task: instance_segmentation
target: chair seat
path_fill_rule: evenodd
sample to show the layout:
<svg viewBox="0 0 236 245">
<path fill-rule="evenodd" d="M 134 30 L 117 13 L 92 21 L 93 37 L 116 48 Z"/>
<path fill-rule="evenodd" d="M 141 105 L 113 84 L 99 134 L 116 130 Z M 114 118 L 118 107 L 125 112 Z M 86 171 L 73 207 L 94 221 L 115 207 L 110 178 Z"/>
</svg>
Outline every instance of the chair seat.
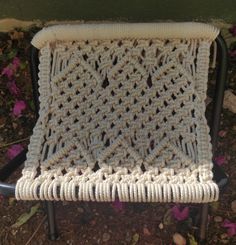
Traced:
<svg viewBox="0 0 236 245">
<path fill-rule="evenodd" d="M 40 105 L 39 117 L 32 135 L 22 177 L 18 181 L 16 187 L 16 199 L 31 200 L 114 201 L 117 197 L 120 201 L 133 202 L 190 202 L 199 203 L 218 200 L 218 187 L 213 180 L 212 167 L 212 156 L 209 130 L 205 116 L 205 106 L 209 61 L 210 47 L 219 32 L 216 28 L 203 24 L 183 23 L 181 24 L 118 24 L 59 26 L 47 28 L 36 35 L 32 42 L 40 51 L 39 79 Z"/>
</svg>

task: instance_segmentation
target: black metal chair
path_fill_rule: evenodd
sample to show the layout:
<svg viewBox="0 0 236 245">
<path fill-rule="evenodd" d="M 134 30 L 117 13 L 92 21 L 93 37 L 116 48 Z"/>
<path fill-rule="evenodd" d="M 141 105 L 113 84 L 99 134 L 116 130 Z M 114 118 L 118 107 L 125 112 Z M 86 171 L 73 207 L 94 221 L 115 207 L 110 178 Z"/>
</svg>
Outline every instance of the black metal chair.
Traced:
<svg viewBox="0 0 236 245">
<path fill-rule="evenodd" d="M 217 139 L 220 122 L 220 118 L 224 94 L 224 90 L 226 86 L 227 74 L 227 47 L 225 42 L 221 35 L 219 35 L 216 40 L 217 46 L 218 62 L 216 83 L 213 104 L 212 118 L 210 127 L 211 129 L 211 135 L 213 150 L 213 156 L 215 152 L 217 145 Z M 15 185 L 6 183 L 7 178 L 25 161 L 26 157 L 27 150 L 24 150 L 17 156 L 12 160 L 3 166 L 0 170 L 0 194 L 6 197 L 14 196 L 15 192 Z M 38 94 L 38 66 L 39 62 L 38 55 L 38 51 L 35 47 L 31 46 L 30 55 L 30 64 L 32 81 L 33 95 L 36 112 L 35 110 L 36 116 L 38 116 L 39 107 Z M 50 240 L 55 240 L 58 236 L 55 219 L 54 202 L 46 201 L 45 203 L 48 221 L 49 235 Z M 201 216 L 199 234 L 199 240 L 200 244 L 204 244 L 206 240 L 207 224 L 208 208 L 208 204 L 202 204 Z M 215 183 L 216 181 L 221 191 L 228 182 L 227 176 L 220 167 L 215 164 L 213 170 Z"/>
</svg>

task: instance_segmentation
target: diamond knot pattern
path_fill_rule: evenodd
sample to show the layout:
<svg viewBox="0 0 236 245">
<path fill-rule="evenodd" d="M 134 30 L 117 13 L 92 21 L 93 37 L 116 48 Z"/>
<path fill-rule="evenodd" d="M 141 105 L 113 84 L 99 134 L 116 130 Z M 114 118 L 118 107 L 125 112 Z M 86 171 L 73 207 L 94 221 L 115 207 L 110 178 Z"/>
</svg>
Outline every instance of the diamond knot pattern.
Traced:
<svg viewBox="0 0 236 245">
<path fill-rule="evenodd" d="M 204 76 L 206 76 L 208 67 L 204 70 L 198 70 L 202 59 L 209 60 L 209 55 L 205 51 L 209 46 L 209 41 L 201 40 L 170 39 L 166 40 L 156 39 L 115 39 L 113 40 L 92 40 L 48 43 L 41 50 L 41 60 L 47 60 L 40 66 L 41 112 L 37 127 L 38 131 L 42 134 L 37 140 L 37 149 L 33 147 L 36 137 L 32 135 L 30 152 L 26 164 L 26 168 L 31 175 L 23 175 L 17 185 L 17 199 L 37 199 L 112 201 L 118 195 L 119 199 L 125 201 L 159 201 L 202 202 L 218 199 L 217 187 L 212 180 L 211 169 L 211 153 L 209 131 L 204 114 L 205 110 L 204 101 L 206 92 Z M 36 193 L 36 188 L 43 188 L 45 182 L 53 191 Z M 26 182 L 32 184 L 32 189 L 27 192 L 20 192 Z"/>
</svg>

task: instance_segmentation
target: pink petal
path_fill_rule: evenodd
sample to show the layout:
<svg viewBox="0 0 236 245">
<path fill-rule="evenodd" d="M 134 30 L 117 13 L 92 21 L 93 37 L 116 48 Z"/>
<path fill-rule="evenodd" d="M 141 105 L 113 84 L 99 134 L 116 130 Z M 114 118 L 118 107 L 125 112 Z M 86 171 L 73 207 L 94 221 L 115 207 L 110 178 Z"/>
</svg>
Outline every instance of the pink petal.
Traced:
<svg viewBox="0 0 236 245">
<path fill-rule="evenodd" d="M 220 130 L 218 134 L 219 136 L 223 138 L 224 137 L 225 137 L 227 133 L 228 132 L 224 130 Z"/>
<path fill-rule="evenodd" d="M 112 206 L 116 212 L 120 212 L 124 210 L 124 203 L 120 202 L 117 198 L 112 204 Z"/>
<path fill-rule="evenodd" d="M 222 225 L 222 227 L 227 228 L 229 228 L 231 226 L 231 222 L 227 219 L 225 219 Z"/>
<path fill-rule="evenodd" d="M 234 51 L 229 51 L 229 56 L 233 58 L 236 57 L 236 50 L 232 50 Z"/>
<path fill-rule="evenodd" d="M 0 201 L 1 203 L 4 199 L 4 196 L 2 195 L 0 195 Z"/>
<path fill-rule="evenodd" d="M 14 57 L 13 62 L 12 60 L 12 64 L 15 70 L 19 68 L 18 67 L 20 66 L 20 59 L 18 57 Z"/>
<path fill-rule="evenodd" d="M 177 205 L 175 205 L 171 210 L 174 218 L 179 221 L 181 221 L 187 219 L 189 216 L 189 207 L 185 207 L 181 210 L 179 206 Z"/>
<path fill-rule="evenodd" d="M 224 156 L 217 156 L 219 157 L 215 157 L 215 163 L 219 166 L 221 166 L 227 162 L 226 159 L 226 157 Z"/>
<path fill-rule="evenodd" d="M 229 32 L 234 36 L 236 36 L 236 25 L 232 27 L 229 29 Z"/>
<path fill-rule="evenodd" d="M 234 227 L 232 228 L 228 228 L 227 233 L 229 237 L 230 235 L 230 237 L 235 235 L 236 233 L 236 228 Z"/>
<path fill-rule="evenodd" d="M 13 69 L 9 66 L 8 66 L 4 68 L 3 67 L 2 74 L 3 75 L 7 76 L 8 79 L 11 79 L 14 73 Z"/>
<path fill-rule="evenodd" d="M 11 94 L 14 95 L 18 96 L 20 94 L 20 90 L 17 86 L 15 81 L 11 81 L 7 83 L 7 86 Z"/>
<path fill-rule="evenodd" d="M 17 117 L 21 116 L 22 111 L 25 110 L 26 106 L 26 104 L 23 100 L 20 100 L 16 101 L 14 106 L 13 109 L 13 115 Z"/>
<path fill-rule="evenodd" d="M 222 227 L 227 228 L 227 232 L 229 236 L 234 236 L 236 233 L 236 223 L 231 222 L 227 219 L 225 219 L 222 225 Z"/>
<path fill-rule="evenodd" d="M 13 145 L 8 149 L 6 154 L 7 158 L 11 160 L 12 159 L 16 156 L 24 149 L 22 145 L 18 144 L 14 144 L 16 145 Z"/>
</svg>

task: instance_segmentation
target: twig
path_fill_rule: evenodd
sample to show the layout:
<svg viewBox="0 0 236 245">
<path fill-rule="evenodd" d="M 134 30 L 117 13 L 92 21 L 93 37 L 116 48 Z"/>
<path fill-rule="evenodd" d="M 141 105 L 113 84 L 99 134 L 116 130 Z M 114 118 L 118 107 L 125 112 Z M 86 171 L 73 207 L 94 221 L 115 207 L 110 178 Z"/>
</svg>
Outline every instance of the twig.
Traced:
<svg viewBox="0 0 236 245">
<path fill-rule="evenodd" d="M 31 137 L 27 137 L 22 139 L 21 139 L 11 142 L 1 145 L 0 144 L 0 149 L 1 149 L 14 144 L 23 142 L 29 139 Z"/>
<path fill-rule="evenodd" d="M 46 216 L 44 216 L 40 223 L 39 223 L 37 227 L 29 239 L 25 244 L 25 245 L 29 245 L 32 240 L 38 231 L 39 229 L 46 219 Z"/>
</svg>

